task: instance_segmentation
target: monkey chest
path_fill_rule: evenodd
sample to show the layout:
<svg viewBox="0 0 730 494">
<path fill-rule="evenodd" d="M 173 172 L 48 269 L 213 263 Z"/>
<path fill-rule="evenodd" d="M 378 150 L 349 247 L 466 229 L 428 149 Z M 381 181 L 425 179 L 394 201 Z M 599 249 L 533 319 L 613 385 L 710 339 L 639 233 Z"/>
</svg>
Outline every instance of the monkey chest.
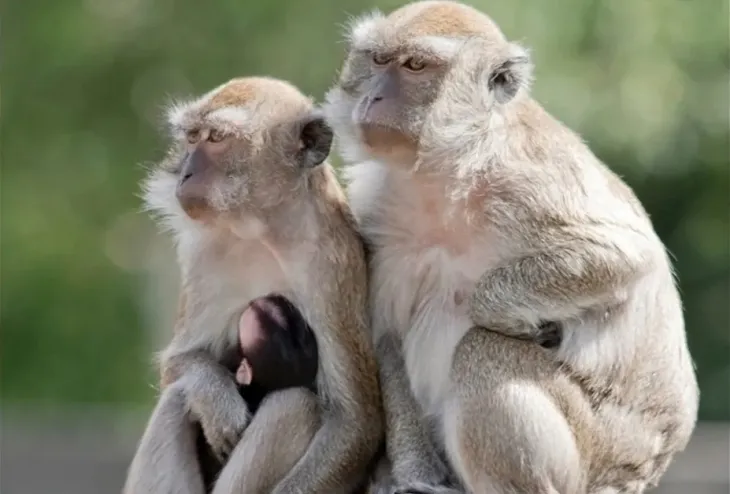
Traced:
<svg viewBox="0 0 730 494">
<path fill-rule="evenodd" d="M 293 299 L 291 284 L 276 262 L 263 253 L 253 250 L 239 255 L 230 254 L 218 263 L 209 263 L 207 272 L 203 276 L 197 277 L 191 288 L 188 302 L 191 309 L 191 324 L 203 333 L 218 332 L 213 348 L 216 353 L 221 353 L 233 341 L 237 341 L 237 325 L 233 323 L 235 317 L 252 299 L 274 293 L 278 293 Z"/>
</svg>

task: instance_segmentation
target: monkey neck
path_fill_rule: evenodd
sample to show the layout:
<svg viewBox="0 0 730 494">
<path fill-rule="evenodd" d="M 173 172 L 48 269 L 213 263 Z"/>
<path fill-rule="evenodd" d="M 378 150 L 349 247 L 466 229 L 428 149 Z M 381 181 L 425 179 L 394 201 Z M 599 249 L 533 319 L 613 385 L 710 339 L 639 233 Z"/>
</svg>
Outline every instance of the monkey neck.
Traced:
<svg viewBox="0 0 730 494">
<path fill-rule="evenodd" d="M 290 266 L 293 260 L 313 259 L 322 249 L 332 237 L 330 229 L 340 215 L 339 206 L 348 204 L 331 167 L 321 165 L 321 169 L 313 170 L 306 184 L 293 191 L 278 204 L 268 209 L 266 214 L 261 220 L 263 227 L 256 239 L 266 247 L 283 268 Z"/>
</svg>

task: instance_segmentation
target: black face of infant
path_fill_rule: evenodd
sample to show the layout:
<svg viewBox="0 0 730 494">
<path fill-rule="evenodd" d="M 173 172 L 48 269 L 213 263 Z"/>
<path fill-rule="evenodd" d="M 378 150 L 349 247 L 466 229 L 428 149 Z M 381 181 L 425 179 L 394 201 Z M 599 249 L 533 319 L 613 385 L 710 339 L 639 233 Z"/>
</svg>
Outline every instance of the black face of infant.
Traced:
<svg viewBox="0 0 730 494">
<path fill-rule="evenodd" d="M 318 347 L 313 331 L 300 312 L 289 300 L 279 294 L 271 294 L 252 301 L 242 315 L 239 324 L 239 333 L 240 347 L 243 357 L 236 372 L 236 380 L 242 386 L 241 391 L 253 412 L 265 395 L 272 391 L 293 387 L 305 387 L 316 392 L 316 378 L 318 366 Z"/>
</svg>

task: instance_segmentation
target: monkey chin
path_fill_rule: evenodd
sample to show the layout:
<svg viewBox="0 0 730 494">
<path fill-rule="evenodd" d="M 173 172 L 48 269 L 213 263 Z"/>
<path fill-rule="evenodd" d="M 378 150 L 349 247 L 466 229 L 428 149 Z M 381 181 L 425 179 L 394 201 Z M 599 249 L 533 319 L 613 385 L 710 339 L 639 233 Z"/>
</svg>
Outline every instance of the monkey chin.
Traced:
<svg viewBox="0 0 730 494">
<path fill-rule="evenodd" d="M 415 163 L 417 156 L 417 142 L 412 137 L 397 129 L 387 126 L 376 124 L 364 123 L 359 125 L 362 142 L 370 154 L 375 158 L 390 164 L 396 164 L 400 166 L 410 167 Z"/>
</svg>

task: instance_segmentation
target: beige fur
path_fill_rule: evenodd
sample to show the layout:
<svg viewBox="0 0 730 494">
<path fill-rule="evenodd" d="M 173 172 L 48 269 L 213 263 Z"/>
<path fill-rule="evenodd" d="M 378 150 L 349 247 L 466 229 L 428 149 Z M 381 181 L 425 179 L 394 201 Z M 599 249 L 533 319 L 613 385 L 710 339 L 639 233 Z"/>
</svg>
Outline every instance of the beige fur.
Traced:
<svg viewBox="0 0 730 494">
<path fill-rule="evenodd" d="M 640 492 L 657 483 L 674 454 L 686 446 L 697 418 L 698 388 L 686 342 L 681 305 L 669 259 L 642 206 L 628 186 L 598 160 L 576 134 L 549 115 L 529 95 L 532 71 L 528 50 L 506 39 L 487 15 L 453 1 L 424 1 L 407 5 L 387 16 L 373 13 L 352 24 L 349 53 L 336 86 L 327 95 L 326 111 L 347 162 L 350 202 L 372 251 L 370 289 L 374 339 L 395 338 L 390 347 L 378 344 L 386 412 L 388 453 L 395 485 L 428 493 L 448 491 L 442 452 L 460 479 L 455 488 L 478 494 Z M 553 350 L 538 345 L 546 336 L 541 322 L 560 322 L 563 342 Z M 414 406 L 435 434 L 419 432 L 399 418 L 412 416 Z M 414 73 L 405 64 L 414 57 L 426 66 Z"/>
<path fill-rule="evenodd" d="M 173 105 L 168 115 L 174 142 L 168 156 L 144 183 L 146 203 L 175 237 L 182 276 L 180 307 L 173 339 L 160 355 L 163 390 L 160 404 L 141 442 L 127 481 L 125 493 L 199 493 L 201 484 L 189 447 L 184 450 L 165 437 L 188 437 L 192 421 L 199 421 L 208 442 L 219 457 L 231 455 L 214 489 L 215 494 L 246 492 L 302 493 L 345 492 L 361 481 L 382 437 L 382 412 L 373 347 L 366 335 L 368 319 L 366 311 L 367 276 L 364 250 L 344 195 L 329 164 L 324 161 L 331 142 L 331 132 L 310 101 L 289 83 L 269 78 L 253 77 L 232 80 L 194 101 Z M 273 292 L 287 296 L 301 311 L 314 330 L 319 349 L 318 399 L 299 389 L 277 392 L 265 401 L 252 421 L 234 382 L 233 374 L 221 364 L 227 351 L 237 344 L 236 320 L 251 299 Z M 181 185 L 180 175 L 197 155 L 209 158 L 204 192 Z M 167 404 L 179 394 L 184 398 L 183 410 Z M 304 128 L 316 130 L 307 142 Z"/>
</svg>

